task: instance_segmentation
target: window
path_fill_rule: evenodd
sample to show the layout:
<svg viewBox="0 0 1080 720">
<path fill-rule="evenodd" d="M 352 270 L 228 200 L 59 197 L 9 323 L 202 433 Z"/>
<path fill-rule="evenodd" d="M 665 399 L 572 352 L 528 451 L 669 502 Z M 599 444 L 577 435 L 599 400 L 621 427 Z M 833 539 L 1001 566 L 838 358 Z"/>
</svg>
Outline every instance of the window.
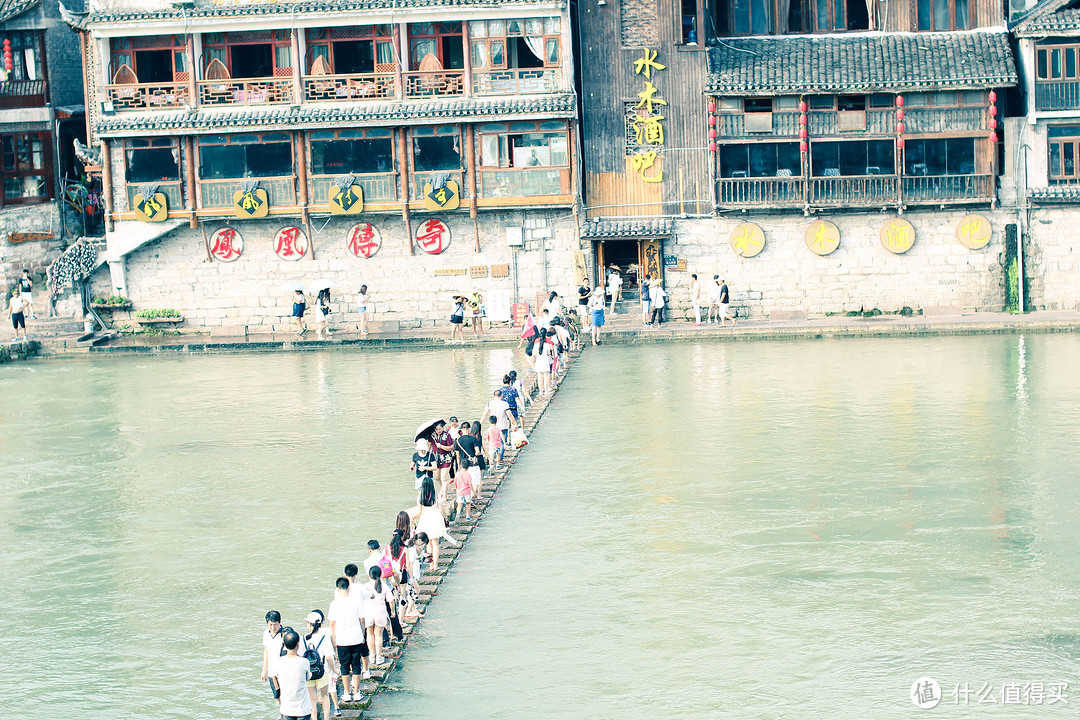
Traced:
<svg viewBox="0 0 1080 720">
<path fill-rule="evenodd" d="M 391 73 L 396 71 L 393 28 L 390 24 L 383 25 L 340 27 L 309 29 L 307 33 L 307 54 L 306 69 L 310 74 L 314 68 L 319 67 L 325 71 L 317 74 L 354 74 Z"/>
<path fill-rule="evenodd" d="M 48 133 L 20 133 L 0 136 L 0 154 L 2 158 L 3 205 L 40 203 L 50 200 L 52 196 L 52 178 L 51 145 Z"/>
<path fill-rule="evenodd" d="M 473 70 L 530 69 L 561 66 L 561 23 L 558 17 L 510 20 L 470 21 L 469 28 L 472 55 L 471 62 Z"/>
<path fill-rule="evenodd" d="M 772 24 L 771 14 L 773 3 L 769 0 L 730 0 L 730 17 L 728 21 L 731 35 L 766 34 L 772 32 Z M 716 3 L 721 6 L 728 3 Z"/>
<path fill-rule="evenodd" d="M 438 65 L 438 69 L 464 69 L 462 29 L 461 22 L 413 23 L 408 25 L 409 57 L 410 69 L 414 71 L 422 70 L 421 65 L 430 55 Z M 423 69 L 428 69 L 426 65 Z"/>
<path fill-rule="evenodd" d="M 11 40 L 12 60 L 12 68 L 8 81 L 28 81 L 45 79 L 45 68 L 42 62 L 42 34 L 36 31 L 21 31 L 9 32 L 5 31 L 4 38 Z"/>
<path fill-rule="evenodd" d="M 111 38 L 111 52 L 109 76 L 113 84 L 148 83 L 168 83 L 186 81 L 188 78 L 185 37 L 180 35 Z"/>
<path fill-rule="evenodd" d="M 720 177 L 726 178 L 801 177 L 801 163 L 798 143 L 762 143 L 721 145 L 719 149 Z"/>
<path fill-rule="evenodd" d="M 213 136 L 199 139 L 199 175 L 202 180 L 284 177 L 293 175 L 293 158 L 291 137 L 285 133 L 270 133 L 261 135 L 249 134 L 230 136 Z"/>
<path fill-rule="evenodd" d="M 683 44 L 692 45 L 696 45 L 698 41 L 697 15 L 698 11 L 698 0 L 681 0 L 681 40 Z"/>
<path fill-rule="evenodd" d="M 1051 184 L 1075 184 L 1080 183 L 1080 126 L 1050 126 L 1048 130 L 1049 160 L 1049 179 Z"/>
<path fill-rule="evenodd" d="M 975 138 L 956 138 L 954 139 L 908 140 L 905 145 L 904 158 L 906 175 L 913 176 L 969 175 L 975 174 Z"/>
<path fill-rule="evenodd" d="M 542 122 L 494 123 L 481 126 L 478 132 L 480 148 L 480 177 L 483 197 L 508 197 L 564 195 L 569 193 L 569 153 L 567 125 L 559 120 Z"/>
<path fill-rule="evenodd" d="M 893 142 L 888 140 L 881 141 L 811 142 L 811 174 L 816 177 L 894 175 L 894 165 Z"/>
<path fill-rule="evenodd" d="M 385 128 L 373 128 L 366 130 L 317 131 L 311 133 L 311 159 L 312 173 L 316 175 L 332 175 L 393 173 L 395 169 L 392 130 Z"/>
<path fill-rule="evenodd" d="M 414 136 L 413 141 L 413 150 L 414 156 L 413 165 L 415 172 L 448 171 L 460 171 L 463 165 L 460 139 L 455 129 L 454 135 Z"/>
<path fill-rule="evenodd" d="M 203 77 L 215 74 L 209 70 L 216 61 L 226 68 L 229 78 L 250 78 L 287 77 L 292 75 L 290 31 L 286 30 L 268 30 L 222 33 L 209 33 L 204 36 L 204 50 L 202 58 Z"/>
<path fill-rule="evenodd" d="M 179 152 L 176 140 L 169 138 L 129 140 L 125 142 L 126 180 L 127 184 L 179 181 Z"/>
<path fill-rule="evenodd" d="M 1055 45 L 1051 46 L 1039 46 L 1036 51 L 1037 61 L 1037 79 L 1042 80 L 1075 80 L 1080 77 L 1078 73 L 1080 45 Z"/>
<path fill-rule="evenodd" d="M 969 29 L 972 25 L 970 13 L 974 7 L 974 3 L 969 4 L 969 0 L 917 0 L 917 29 L 923 31 L 944 31 Z"/>
</svg>

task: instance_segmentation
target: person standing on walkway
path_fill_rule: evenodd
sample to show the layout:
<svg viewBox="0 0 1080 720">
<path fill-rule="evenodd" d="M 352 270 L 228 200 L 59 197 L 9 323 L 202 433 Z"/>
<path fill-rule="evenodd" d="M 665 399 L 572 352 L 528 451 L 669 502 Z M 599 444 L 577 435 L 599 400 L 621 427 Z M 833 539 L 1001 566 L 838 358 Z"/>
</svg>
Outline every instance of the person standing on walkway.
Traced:
<svg viewBox="0 0 1080 720">
<path fill-rule="evenodd" d="M 509 404 L 502 398 L 502 390 L 498 389 L 493 392 L 493 396 L 489 401 L 482 412 L 482 416 L 496 416 L 496 424 L 504 439 L 504 445 L 508 442 L 510 429 L 516 429 L 518 425 L 517 421 L 511 412 Z M 542 348 L 542 342 L 538 341 L 534 350 L 534 359 L 540 352 Z"/>
<path fill-rule="evenodd" d="M 275 702 L 279 702 L 280 692 L 275 680 L 271 676 L 271 666 L 282 654 L 282 647 L 283 639 L 280 613 L 274 609 L 266 613 L 265 617 L 266 627 L 264 631 L 262 640 L 263 650 L 263 656 L 260 682 L 269 682 L 270 689 Z"/>
<path fill-rule="evenodd" d="M 709 311 L 708 324 L 713 324 L 714 320 L 714 315 L 718 314 L 719 310 L 720 284 L 718 274 L 714 276 L 708 287 L 709 305 Z"/>
<path fill-rule="evenodd" d="M 594 346 L 600 345 L 600 330 L 605 324 L 604 312 L 605 308 L 603 289 L 597 288 L 594 292 L 593 296 L 590 302 L 592 334 L 592 341 Z"/>
<path fill-rule="evenodd" d="M 303 320 L 306 309 L 306 298 L 302 289 L 295 289 L 292 298 L 292 314 L 297 328 L 296 335 L 298 337 L 302 336 L 307 330 Z"/>
<path fill-rule="evenodd" d="M 542 312 L 546 311 L 552 319 L 553 318 L 560 315 L 562 310 L 562 302 L 560 297 L 556 291 L 551 291 L 548 298 L 542 306 Z"/>
<path fill-rule="evenodd" d="M 455 344 L 455 337 L 460 344 L 464 344 L 463 326 L 465 317 L 465 300 L 464 296 L 458 295 L 453 296 L 453 305 L 450 317 L 450 322 L 452 329 L 451 333 L 450 344 Z"/>
<path fill-rule="evenodd" d="M 608 277 L 608 293 L 611 298 L 611 307 L 610 311 L 612 315 L 617 314 L 615 309 L 617 304 L 621 298 L 621 290 L 622 282 L 621 274 L 618 267 L 613 265 L 612 270 Z"/>
<path fill-rule="evenodd" d="M 329 328 L 330 300 L 330 291 L 327 287 L 318 291 L 316 308 L 317 330 L 317 338 L 321 340 L 326 338 L 332 334 Z"/>
<path fill-rule="evenodd" d="M 725 327 L 725 320 L 730 318 L 732 322 L 732 327 L 736 327 L 737 321 L 730 310 L 730 299 L 729 290 L 725 280 L 720 280 L 721 285 L 719 292 L 719 320 L 721 327 Z"/>
<path fill-rule="evenodd" d="M 656 278 L 651 281 L 650 293 L 652 308 L 652 312 L 651 325 L 661 327 L 664 319 L 664 312 L 666 304 L 666 293 L 659 278 Z"/>
<path fill-rule="evenodd" d="M 646 274 L 644 280 L 640 286 L 642 321 L 643 325 L 650 325 L 651 308 L 650 285 L 651 275 Z"/>
<path fill-rule="evenodd" d="M 431 443 L 426 439 L 422 438 L 416 441 L 416 451 L 412 457 L 412 468 L 415 473 L 415 488 L 418 494 L 421 488 L 423 480 L 426 478 L 434 479 L 434 475 L 437 470 L 437 459 L 435 454 L 431 448 Z"/>
<path fill-rule="evenodd" d="M 312 702 L 313 706 L 321 704 L 323 708 L 323 718 L 328 720 L 330 716 L 330 676 L 337 673 L 332 641 L 328 635 L 322 628 L 323 620 L 322 612 L 316 610 L 309 613 L 306 619 L 308 634 L 302 637 L 304 656 L 311 649 L 321 658 L 324 666 L 324 672 L 321 678 L 308 680 L 307 685 L 313 695 Z"/>
<path fill-rule="evenodd" d="M 509 373 L 503 377 L 503 385 L 499 390 L 500 396 L 509 406 L 509 410 L 515 420 L 520 418 L 519 402 L 521 399 L 519 392 L 513 383 L 513 379 Z"/>
<path fill-rule="evenodd" d="M 363 284 L 357 294 L 357 299 L 359 318 L 359 328 L 361 336 L 367 336 L 368 332 L 367 328 L 370 303 L 370 295 L 368 289 L 368 285 Z"/>
<path fill-rule="evenodd" d="M 551 377 L 554 361 L 552 348 L 552 344 L 548 341 L 548 332 L 542 330 L 538 349 L 534 350 L 534 369 L 537 375 L 539 391 L 542 394 L 547 394 L 551 392 Z"/>
<path fill-rule="evenodd" d="M 489 454 L 489 463 L 495 471 L 501 469 L 504 452 L 503 438 L 502 433 L 497 426 L 497 417 L 490 414 L 489 419 L 490 425 L 488 431 L 485 445 Z"/>
<path fill-rule="evenodd" d="M 435 475 L 439 490 L 439 503 L 445 503 L 448 498 L 448 488 L 451 480 L 450 471 L 454 446 L 453 440 L 446 429 L 446 425 L 440 420 L 435 426 L 431 438 L 432 449 L 436 456 L 437 469 Z"/>
<path fill-rule="evenodd" d="M 592 292 L 588 282 L 583 282 L 578 289 L 578 296 L 577 311 L 581 321 L 582 329 L 586 331 L 590 330 L 591 326 L 590 321 L 590 313 L 588 307 L 589 300 Z"/>
<path fill-rule="evenodd" d="M 694 327 L 700 327 L 701 323 L 701 304 L 702 292 L 701 285 L 696 274 L 691 274 L 692 282 L 690 290 L 691 300 L 695 316 Z"/>
<path fill-rule="evenodd" d="M 472 320 L 472 330 L 475 337 L 484 337 L 483 320 L 483 314 L 484 312 L 482 296 L 478 290 L 474 290 L 468 300 L 468 310 Z"/>
<path fill-rule="evenodd" d="M 438 569 L 440 541 L 443 537 L 453 546 L 460 546 L 461 543 L 449 535 L 444 517 L 440 509 L 434 483 L 429 479 L 425 479 L 421 488 L 419 503 L 419 513 L 416 525 L 417 534 L 423 533 L 428 539 L 428 548 L 431 555 L 434 569 Z"/>
<path fill-rule="evenodd" d="M 30 310 L 30 319 L 37 319 L 33 309 L 33 283 L 28 269 L 23 269 L 21 277 L 18 282 L 21 294 Z"/>
<path fill-rule="evenodd" d="M 280 689 L 280 710 L 283 720 L 310 720 L 313 710 L 312 694 L 307 687 L 307 681 L 311 679 L 310 665 L 307 659 L 298 655 L 297 650 L 301 637 L 293 630 L 289 629 L 284 634 L 283 645 L 286 651 L 272 666 L 271 675 L 276 681 Z"/>
<path fill-rule="evenodd" d="M 507 376 L 511 379 L 511 384 L 517 392 L 518 398 L 520 402 L 519 412 L 523 412 L 529 405 L 531 400 L 525 391 L 523 383 L 519 378 L 516 370 L 510 370 Z M 587 313 L 587 307 L 585 311 Z"/>
<path fill-rule="evenodd" d="M 32 309 L 29 304 L 22 295 L 19 287 L 15 287 L 12 291 L 7 312 L 11 316 L 11 321 L 15 334 L 11 341 L 15 342 L 27 340 L 26 333 L 25 314 Z"/>
</svg>

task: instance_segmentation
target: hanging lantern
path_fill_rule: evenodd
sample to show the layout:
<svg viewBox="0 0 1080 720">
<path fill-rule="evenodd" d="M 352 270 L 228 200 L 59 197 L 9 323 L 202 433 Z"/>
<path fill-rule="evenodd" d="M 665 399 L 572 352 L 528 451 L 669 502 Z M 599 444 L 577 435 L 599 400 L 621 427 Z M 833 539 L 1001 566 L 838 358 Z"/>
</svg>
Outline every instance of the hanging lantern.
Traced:
<svg viewBox="0 0 1080 720">
<path fill-rule="evenodd" d="M 997 115 L 997 109 L 995 105 L 990 105 L 988 111 L 990 116 L 992 117 Z"/>
<path fill-rule="evenodd" d="M 800 124 L 798 125 L 804 126 L 807 124 L 807 120 L 805 115 L 800 115 L 798 123 Z"/>
<path fill-rule="evenodd" d="M 711 115 L 708 119 L 708 126 L 712 126 L 716 125 L 716 117 Z"/>
<path fill-rule="evenodd" d="M 716 105 L 715 101 L 710 101 L 708 104 L 708 112 L 711 113 L 715 113 L 716 109 Z"/>
<path fill-rule="evenodd" d="M 708 131 L 708 137 L 711 139 L 715 139 L 717 136 L 717 132 L 715 128 L 710 128 Z"/>
<path fill-rule="evenodd" d="M 799 137 L 804 140 L 807 136 L 807 131 L 805 127 L 801 127 L 799 130 Z"/>
<path fill-rule="evenodd" d="M 801 141 L 800 144 L 800 151 L 803 153 L 807 152 L 808 148 L 808 143 L 805 141 Z"/>
<path fill-rule="evenodd" d="M 804 101 L 800 101 L 799 106 L 798 105 L 800 114 L 801 113 L 805 113 L 807 110 L 807 103 Z"/>
<path fill-rule="evenodd" d="M 901 134 L 905 132 L 905 124 L 902 122 L 898 122 L 896 126 L 896 131 Z"/>
<path fill-rule="evenodd" d="M 902 121 L 905 117 L 905 111 L 902 107 L 897 110 L 897 119 Z"/>
<path fill-rule="evenodd" d="M 988 123 L 991 130 L 996 130 L 997 126 L 998 126 L 998 122 L 995 118 L 991 118 Z"/>
<path fill-rule="evenodd" d="M 905 141 L 902 137 L 896 139 L 896 147 L 899 149 L 903 149 Z"/>
<path fill-rule="evenodd" d="M 709 145 L 709 151 L 713 153 L 717 152 L 717 144 L 714 142 L 710 142 Z"/>
<path fill-rule="evenodd" d="M 988 95 L 989 102 L 992 104 L 996 102 L 997 96 L 996 92 L 992 90 L 991 90 Z"/>
<path fill-rule="evenodd" d="M 989 134 L 989 139 L 992 144 L 996 144 L 998 140 L 997 132 L 993 131 Z"/>
<path fill-rule="evenodd" d="M 903 107 L 904 103 L 904 99 L 902 95 L 897 95 L 895 103 L 898 108 Z"/>
</svg>

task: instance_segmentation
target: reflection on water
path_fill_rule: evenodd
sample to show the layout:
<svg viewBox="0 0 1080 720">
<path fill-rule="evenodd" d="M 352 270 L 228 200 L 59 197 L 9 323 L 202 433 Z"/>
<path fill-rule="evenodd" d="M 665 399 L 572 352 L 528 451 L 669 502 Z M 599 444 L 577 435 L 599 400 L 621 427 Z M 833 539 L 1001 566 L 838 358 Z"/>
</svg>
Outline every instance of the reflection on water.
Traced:
<svg viewBox="0 0 1080 720">
<path fill-rule="evenodd" d="M 1067 681 L 1074 669 L 1080 631 L 1080 566 L 1074 528 L 1080 501 L 1076 429 L 1080 424 L 1080 337 L 1059 335 L 609 347 L 586 353 L 556 400 L 414 639 L 392 693 L 380 697 L 373 714 L 405 718 L 731 718 L 911 717 L 910 684 L 926 674 L 951 691 L 955 683 Z M 387 537 L 396 511 L 413 500 L 407 467 L 411 432 L 429 414 L 477 415 L 512 358 L 511 351 L 330 353 L 48 362 L 0 368 L 0 578 L 0 620 L 7 645 L 74 659 L 27 690 L 25 680 L 6 674 L 4 716 L 39 717 L 62 710 L 84 718 L 267 718 L 270 706 L 258 681 L 262 613 L 274 606 L 296 625 L 311 607 L 326 608 L 337 571 L 362 555 L 369 536 Z M 985 707 L 948 707 L 948 717 L 984 717 Z"/>
</svg>

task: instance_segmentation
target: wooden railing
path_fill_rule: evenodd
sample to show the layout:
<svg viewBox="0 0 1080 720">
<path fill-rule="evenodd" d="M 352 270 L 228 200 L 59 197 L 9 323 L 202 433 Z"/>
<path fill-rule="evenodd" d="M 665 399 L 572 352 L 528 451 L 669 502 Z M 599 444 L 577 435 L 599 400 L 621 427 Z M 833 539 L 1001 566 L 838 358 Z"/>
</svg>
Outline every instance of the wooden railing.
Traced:
<svg viewBox="0 0 1080 720">
<path fill-rule="evenodd" d="M 431 174 L 443 173 L 448 176 L 447 180 L 452 180 L 458 183 L 462 198 L 466 198 L 467 194 L 463 172 L 441 171 L 414 171 L 411 178 L 412 196 L 412 200 L 424 200 L 424 184 L 429 182 Z"/>
<path fill-rule="evenodd" d="M 398 198 L 398 173 L 388 173 L 355 175 L 355 184 L 362 187 L 364 202 L 395 202 Z M 312 204 L 321 205 L 329 203 L 330 186 L 336 175 L 313 175 L 311 179 L 312 183 Z"/>
<path fill-rule="evenodd" d="M 532 68 L 524 69 L 477 70 L 472 71 L 472 92 L 476 95 L 499 95 L 532 94 L 555 92 L 561 87 L 561 68 Z"/>
<path fill-rule="evenodd" d="M 808 119 L 810 137 L 829 136 L 840 136 L 847 133 L 872 135 L 889 134 L 895 133 L 895 111 L 891 109 L 876 109 L 863 111 L 810 111 Z"/>
<path fill-rule="evenodd" d="M 535 168 L 488 170 L 480 171 L 482 192 L 481 197 L 490 198 L 544 196 L 549 195 L 566 195 L 570 193 L 570 176 L 568 168 Z"/>
<path fill-rule="evenodd" d="M 309 101 L 337 101 L 391 99 L 396 95 L 396 74 L 381 74 L 342 74 L 305 77 L 303 81 L 304 100 Z"/>
<path fill-rule="evenodd" d="M 1042 111 L 1080 109 L 1080 80 L 1035 80 L 1035 91 L 1036 109 Z"/>
<path fill-rule="evenodd" d="M 771 112 L 771 130 L 753 130 L 754 123 L 758 118 L 751 118 L 751 130 L 747 130 L 746 113 L 723 113 L 719 115 L 718 133 L 721 138 L 742 137 L 748 136 L 759 137 L 765 136 L 788 137 L 797 137 L 799 112 Z M 764 115 L 760 113 L 753 113 L 750 115 Z"/>
<path fill-rule="evenodd" d="M 45 80 L 19 80 L 15 81 L 0 82 L 0 108 L 37 107 L 45 106 L 47 98 L 47 84 Z"/>
<path fill-rule="evenodd" d="M 717 198 L 719 206 L 736 208 L 747 207 L 768 207 L 801 206 L 805 201 L 805 180 L 801 177 L 723 178 L 717 181 Z"/>
<path fill-rule="evenodd" d="M 181 192 L 181 185 L 180 181 L 166 183 L 162 182 L 157 183 L 158 187 L 158 192 L 165 194 L 168 201 L 168 211 L 184 210 Z M 134 209 L 134 197 L 139 191 L 139 187 L 140 183 L 127 184 L 128 206 L 129 211 Z"/>
<path fill-rule="evenodd" d="M 988 115 L 986 107 L 970 107 L 936 108 L 910 108 L 905 112 L 906 133 L 938 133 L 961 130 L 983 130 L 988 129 Z"/>
<path fill-rule="evenodd" d="M 221 80 L 203 80 L 197 81 L 200 105 L 261 105 L 290 103 L 295 102 L 292 77 L 264 78 Z"/>
<path fill-rule="evenodd" d="M 406 97 L 446 97 L 459 96 L 464 93 L 464 85 L 465 75 L 463 70 L 441 70 L 439 71 L 416 71 L 404 73 L 405 93 Z"/>
<path fill-rule="evenodd" d="M 106 85 L 104 89 L 116 112 L 155 109 L 172 109 L 191 104 L 188 83 L 142 83 L 132 84 Z"/>
<path fill-rule="evenodd" d="M 903 192 L 904 202 L 910 204 L 925 203 L 929 204 L 975 202 L 983 202 L 993 200 L 995 195 L 994 190 L 995 180 L 993 174 L 977 175 L 906 176 L 903 180 Z"/>
<path fill-rule="evenodd" d="M 200 208 L 233 208 L 233 194 L 240 189 L 240 183 L 246 180 L 260 180 L 259 187 L 267 191 L 270 207 L 295 205 L 295 177 L 290 177 L 253 178 L 214 180 L 203 180 L 199 182 L 201 202 Z"/>
<path fill-rule="evenodd" d="M 898 191 L 898 177 L 881 175 L 864 176 L 814 177 L 810 179 L 810 203 L 815 206 L 883 206 L 897 203 L 899 198 Z"/>
</svg>

